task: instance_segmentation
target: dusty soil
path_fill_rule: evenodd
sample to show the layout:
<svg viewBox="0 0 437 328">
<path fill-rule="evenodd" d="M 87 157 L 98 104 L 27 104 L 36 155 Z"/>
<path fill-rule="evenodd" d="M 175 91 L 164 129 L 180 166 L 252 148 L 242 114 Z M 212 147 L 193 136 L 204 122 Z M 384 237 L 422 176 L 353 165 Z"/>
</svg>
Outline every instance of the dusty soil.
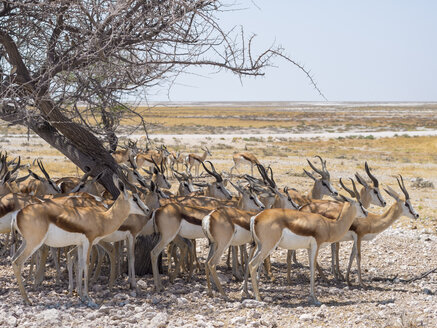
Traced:
<svg viewBox="0 0 437 328">
<path fill-rule="evenodd" d="M 437 266 L 437 237 L 427 231 L 396 228 L 387 230 L 374 240 L 363 244 L 363 279 L 368 288 L 364 290 L 355 286 L 349 288 L 345 283 L 334 281 L 332 276 L 328 275 L 329 282 L 316 281 L 317 294 L 323 306 L 317 307 L 308 303 L 309 287 L 306 252 L 298 252 L 298 258 L 304 267 L 294 267 L 292 273 L 293 284 L 287 285 L 285 277 L 286 268 L 285 261 L 286 252 L 282 250 L 275 252 L 273 258 L 275 282 L 271 282 L 262 275 L 260 287 L 264 302 L 258 302 L 251 299 L 242 300 L 240 294 L 241 283 L 234 282 L 224 262 L 218 269 L 220 277 L 232 301 L 226 301 L 219 297 L 209 298 L 206 293 L 206 284 L 203 273 L 197 273 L 190 283 L 180 278 L 172 285 L 163 277 L 165 292 L 153 293 L 153 278 L 147 276 L 139 280 L 139 288 L 136 295 L 127 289 L 126 278 L 117 280 L 116 288 L 111 292 L 106 288 L 107 277 L 103 277 L 92 288 L 91 296 L 100 304 L 100 309 L 91 309 L 82 304 L 77 297 L 66 296 L 66 278 L 59 285 L 55 285 L 53 269 L 49 271 L 49 276 L 39 288 L 28 287 L 29 294 L 35 305 L 31 307 L 24 306 L 9 264 L 9 258 L 3 258 L 0 262 L 0 273 L 2 284 L 0 299 L 0 326 L 42 326 L 71 326 L 206 327 L 298 327 L 307 326 L 330 327 L 408 327 L 420 326 L 431 327 L 437 326 L 437 271 L 413 282 L 407 281 Z M 341 263 L 344 270 L 350 246 L 347 242 L 341 253 Z M 328 249 L 323 249 L 320 257 L 323 268 L 329 267 Z M 204 259 L 206 252 L 206 242 L 200 245 L 200 260 Z M 355 265 L 352 274 L 356 276 Z"/>
</svg>

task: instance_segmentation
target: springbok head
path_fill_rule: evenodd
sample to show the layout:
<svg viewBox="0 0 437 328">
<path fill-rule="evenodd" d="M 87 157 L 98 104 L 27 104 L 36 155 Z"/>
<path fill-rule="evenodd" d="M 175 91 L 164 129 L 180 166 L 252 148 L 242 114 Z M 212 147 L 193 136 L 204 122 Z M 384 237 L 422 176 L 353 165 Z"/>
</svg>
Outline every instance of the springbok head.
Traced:
<svg viewBox="0 0 437 328">
<path fill-rule="evenodd" d="M 71 193 L 78 192 L 83 192 L 88 193 L 94 195 L 99 195 L 99 191 L 96 185 L 97 181 L 101 179 L 104 173 L 103 171 L 90 180 L 87 180 L 91 173 L 91 171 L 87 166 L 86 168 L 86 172 L 82 177 L 79 183 L 70 191 Z"/>
<path fill-rule="evenodd" d="M 239 208 L 246 211 L 257 211 L 257 212 L 265 209 L 265 208 L 264 204 L 260 201 L 254 191 L 251 187 L 247 188 L 245 188 L 237 184 L 232 183 L 232 181 L 229 181 L 234 188 L 239 192 L 240 196 L 240 201 Z"/>
<path fill-rule="evenodd" d="M 154 164 L 153 174 L 152 181 L 159 187 L 165 189 L 169 189 L 171 188 L 171 184 L 167 179 L 165 176 L 165 173 L 164 160 L 161 160 L 160 166 L 158 166 L 152 155 L 151 157 L 152 161 Z"/>
<path fill-rule="evenodd" d="M 113 178 L 114 185 L 119 189 L 120 193 L 119 197 L 123 199 L 128 201 L 130 208 L 129 213 L 135 215 L 146 215 L 146 216 L 150 213 L 150 209 L 145 205 L 136 192 L 135 193 L 127 189 L 125 185 L 119 177 L 114 173 Z"/>
<path fill-rule="evenodd" d="M 406 188 L 403 179 L 404 178 L 400 175 L 399 174 L 400 179 L 396 177 L 398 184 L 405 197 L 405 200 L 402 200 L 397 192 L 392 189 L 391 187 L 387 186 L 387 189 L 383 189 L 393 198 L 394 198 L 398 205 L 402 210 L 402 215 L 403 215 L 412 219 L 417 219 L 419 218 L 419 214 L 415 211 L 411 203 L 409 194 Z"/>
<path fill-rule="evenodd" d="M 200 148 L 202 149 L 202 150 L 206 152 L 209 156 L 213 156 L 212 155 L 209 149 L 205 146 L 204 146 Z"/>
<path fill-rule="evenodd" d="M 37 163 L 42 173 L 44 174 L 45 178 L 39 176 L 35 173 L 29 169 L 28 171 L 33 178 L 41 182 L 44 190 L 42 190 L 43 194 L 57 194 L 62 192 L 58 185 L 52 180 L 47 172 L 44 167 L 41 160 L 37 159 Z"/>
<path fill-rule="evenodd" d="M 226 189 L 223 178 L 222 177 L 215 169 L 213 165 L 210 161 L 205 161 L 210 164 L 211 168 L 211 170 L 209 170 L 206 166 L 204 162 L 202 162 L 202 164 L 206 172 L 212 176 L 216 179 L 216 181 L 207 185 L 208 196 L 223 199 L 231 200 L 232 196 L 228 189 Z"/>
<path fill-rule="evenodd" d="M 340 184 L 344 190 L 348 192 L 351 195 L 352 199 L 344 196 L 340 194 L 340 198 L 344 201 L 346 201 L 351 204 L 351 205 L 356 207 L 356 218 L 363 218 L 367 217 L 368 212 L 367 211 L 363 206 L 360 199 L 360 195 L 356 187 L 355 183 L 353 179 L 350 179 L 352 183 L 353 189 L 353 190 L 345 186 L 341 178 L 340 179 Z"/>
<path fill-rule="evenodd" d="M 270 172 L 270 178 L 268 175 L 266 170 L 262 164 L 256 164 L 259 172 L 264 182 L 269 188 L 276 196 L 274 201 L 273 201 L 272 205 L 277 208 L 298 209 L 299 205 L 294 202 L 288 193 L 288 189 L 286 186 L 284 189 L 284 193 L 280 192 L 277 186 L 273 176 L 273 172 L 270 166 L 268 169 Z"/>
<path fill-rule="evenodd" d="M 326 160 L 323 160 L 318 154 L 317 156 L 320 160 L 322 168 L 318 169 L 311 161 L 307 159 L 308 163 L 313 170 L 320 175 L 320 178 L 316 178 L 313 174 L 304 169 L 304 171 L 310 178 L 314 180 L 313 190 L 320 194 L 321 196 L 325 195 L 330 196 L 332 195 L 337 196 L 338 194 L 337 190 L 331 185 L 330 180 L 330 174 L 326 167 Z"/>
<path fill-rule="evenodd" d="M 360 193 L 363 200 L 363 204 L 373 204 L 377 206 L 383 207 L 387 204 L 382 195 L 379 188 L 379 182 L 375 176 L 371 172 L 367 162 L 365 162 L 365 169 L 367 174 L 372 181 L 372 185 L 370 185 L 358 173 L 354 173 L 357 180 L 363 187 Z M 365 202 L 364 199 L 368 199 L 370 200 Z"/>
<path fill-rule="evenodd" d="M 175 176 L 179 182 L 178 194 L 181 196 L 185 196 L 188 195 L 193 192 L 197 191 L 194 187 L 192 177 L 190 173 L 180 172 L 176 170 L 173 170 Z"/>
</svg>

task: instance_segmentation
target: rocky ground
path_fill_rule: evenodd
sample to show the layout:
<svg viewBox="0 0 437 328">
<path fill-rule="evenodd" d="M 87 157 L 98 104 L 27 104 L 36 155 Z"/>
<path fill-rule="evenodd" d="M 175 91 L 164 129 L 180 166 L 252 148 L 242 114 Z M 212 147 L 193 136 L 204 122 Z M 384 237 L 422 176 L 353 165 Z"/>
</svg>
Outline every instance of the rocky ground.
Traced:
<svg viewBox="0 0 437 328">
<path fill-rule="evenodd" d="M 150 275 L 139 279 L 137 292 L 132 292 L 127 287 L 126 279 L 119 279 L 113 292 L 108 290 L 105 277 L 91 287 L 91 296 L 99 305 L 98 309 L 89 308 L 80 302 L 78 298 L 68 296 L 66 278 L 59 284 L 55 285 L 54 270 L 50 269 L 42 286 L 34 288 L 27 283 L 27 289 L 34 306 L 25 306 L 18 290 L 10 264 L 10 258 L 3 257 L 0 263 L 0 327 L 16 326 L 25 327 L 68 326 L 203 327 L 300 327 L 304 326 L 321 327 L 414 327 L 418 326 L 437 327 L 437 271 L 420 278 L 422 274 L 437 267 L 437 236 L 426 230 L 390 228 L 374 240 L 363 244 L 363 276 L 367 289 L 348 287 L 344 282 L 335 282 L 330 274 L 328 283 L 317 279 L 316 290 L 322 306 L 314 306 L 308 303 L 309 283 L 306 252 L 298 252 L 298 259 L 304 266 L 293 268 L 291 286 L 286 283 L 285 250 L 278 250 L 273 257 L 275 281 L 271 282 L 265 277 L 261 278 L 260 288 L 264 301 L 258 302 L 252 299 L 241 300 L 240 284 L 231 279 L 224 261 L 217 271 L 232 301 L 226 301 L 218 296 L 213 298 L 208 297 L 204 273 L 197 273 L 190 283 L 179 277 L 172 286 L 164 275 L 165 292 L 153 293 L 153 280 Z M 328 248 L 320 252 L 321 263 L 326 272 L 329 265 Z M 346 243 L 341 252 L 341 266 L 345 267 L 350 245 Z M 200 243 L 200 260 L 206 256 L 206 243 Z M 356 278 L 356 269 L 354 265 L 352 276 Z M 415 276 L 419 279 L 410 282 Z"/>
</svg>

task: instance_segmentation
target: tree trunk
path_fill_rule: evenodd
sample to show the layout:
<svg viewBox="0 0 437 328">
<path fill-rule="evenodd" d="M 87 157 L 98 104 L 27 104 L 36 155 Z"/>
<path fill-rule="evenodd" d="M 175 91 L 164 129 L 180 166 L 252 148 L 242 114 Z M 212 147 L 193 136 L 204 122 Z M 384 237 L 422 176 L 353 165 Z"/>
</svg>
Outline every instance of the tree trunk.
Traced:
<svg viewBox="0 0 437 328">
<path fill-rule="evenodd" d="M 140 276 L 144 276 L 144 275 L 153 273 L 152 269 L 150 256 L 150 252 L 155 246 L 159 240 L 159 234 L 155 234 L 148 236 L 138 236 L 135 246 L 135 271 L 136 275 Z M 159 255 L 158 262 L 158 268 L 160 273 L 164 272 L 163 271 L 162 266 L 162 254 Z"/>
<path fill-rule="evenodd" d="M 37 134 L 49 144 L 58 150 L 85 172 L 87 168 L 91 169 L 91 175 L 94 176 L 103 171 L 106 172 L 99 181 L 113 196 L 114 198 L 118 197 L 119 191 L 113 183 L 112 177 L 113 173 L 118 174 L 118 167 L 111 155 L 107 152 L 107 156 L 102 154 L 103 147 L 98 139 L 93 136 L 95 140 L 89 141 L 87 147 L 88 151 L 85 153 L 74 144 L 69 139 L 62 135 L 50 124 L 41 118 L 33 117 L 24 117 L 24 114 L 17 111 L 14 107 L 3 104 L 0 108 L 0 118 L 6 121 L 16 124 L 25 125 Z M 93 147 L 96 149 L 94 155 L 92 152 Z M 79 137 L 84 135 L 78 134 Z M 84 144 L 86 139 L 83 139 Z"/>
</svg>

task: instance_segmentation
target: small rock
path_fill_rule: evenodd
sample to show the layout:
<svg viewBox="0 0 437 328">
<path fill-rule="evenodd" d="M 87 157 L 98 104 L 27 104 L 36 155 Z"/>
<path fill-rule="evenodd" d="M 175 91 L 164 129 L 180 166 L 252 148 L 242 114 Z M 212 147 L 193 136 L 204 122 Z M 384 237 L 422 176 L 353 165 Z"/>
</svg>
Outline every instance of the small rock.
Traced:
<svg viewBox="0 0 437 328">
<path fill-rule="evenodd" d="M 168 321 L 168 317 L 166 313 L 161 313 L 163 312 L 156 314 L 154 318 L 152 319 L 150 323 L 150 327 L 155 327 L 157 328 L 162 327 L 166 327 L 166 325 Z"/>
<path fill-rule="evenodd" d="M 155 305 L 161 302 L 161 299 L 155 296 L 154 296 L 151 301 L 153 305 L 154 304 Z"/>
<path fill-rule="evenodd" d="M 99 310 L 99 312 L 106 314 L 109 314 L 111 310 L 111 308 L 106 305 L 102 305 Z"/>
<path fill-rule="evenodd" d="M 234 325 L 239 324 L 245 324 L 246 322 L 246 317 L 242 316 L 240 317 L 236 317 L 230 320 L 230 323 Z"/>
<path fill-rule="evenodd" d="M 95 311 L 89 313 L 84 317 L 88 320 L 92 320 L 96 319 L 97 315 Z"/>
<path fill-rule="evenodd" d="M 143 289 L 147 289 L 147 283 L 143 280 L 138 280 L 137 282 L 137 286 Z"/>
<path fill-rule="evenodd" d="M 313 315 L 310 313 L 304 313 L 306 314 L 302 314 L 299 318 L 299 320 L 305 321 L 309 321 L 313 319 Z"/>
<path fill-rule="evenodd" d="M 427 295 L 433 295 L 434 294 L 431 290 L 427 288 L 423 288 L 422 292 L 423 290 L 423 294 L 424 293 Z"/>
<path fill-rule="evenodd" d="M 266 303 L 258 301 L 251 299 L 244 299 L 242 303 L 243 307 L 249 308 L 264 307 Z"/>
</svg>

